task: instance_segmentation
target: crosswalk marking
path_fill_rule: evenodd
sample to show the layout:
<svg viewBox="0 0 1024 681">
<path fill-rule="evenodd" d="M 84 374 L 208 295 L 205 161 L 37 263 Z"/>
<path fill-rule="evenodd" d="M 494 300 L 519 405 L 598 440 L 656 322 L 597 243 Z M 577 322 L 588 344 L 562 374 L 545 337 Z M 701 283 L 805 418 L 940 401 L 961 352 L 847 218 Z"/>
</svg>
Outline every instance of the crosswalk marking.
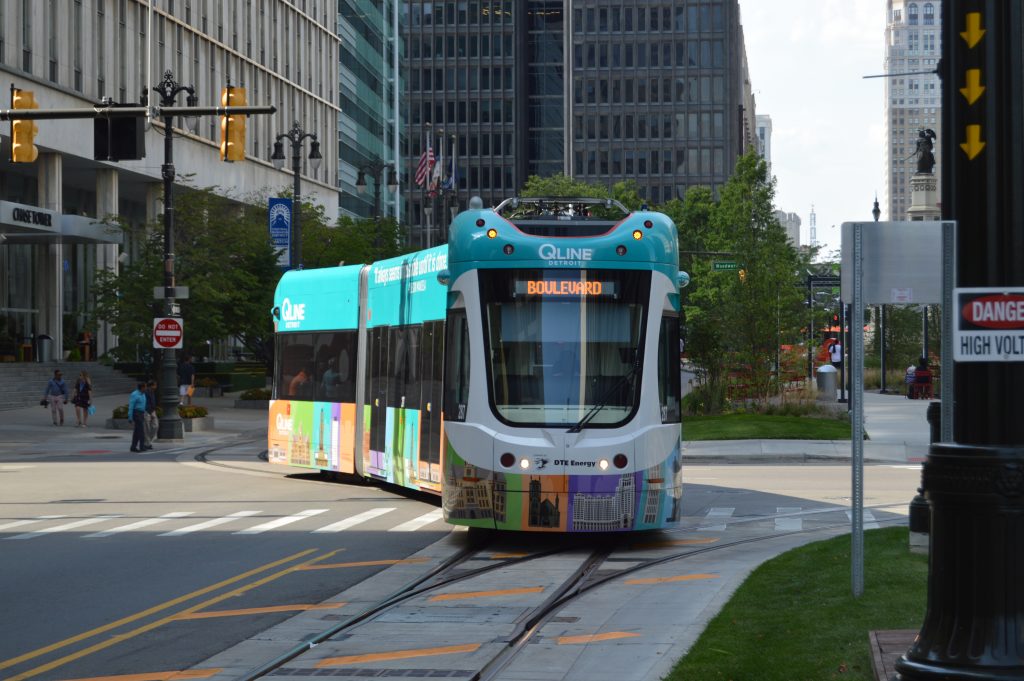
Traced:
<svg viewBox="0 0 1024 681">
<path fill-rule="evenodd" d="M 117 515 L 103 515 L 95 517 L 82 519 L 56 526 L 46 528 L 21 534 L 6 539 L 11 540 L 18 540 L 29 539 L 49 534 L 60 532 L 98 523 L 114 518 L 121 517 Z"/>
<path fill-rule="evenodd" d="M 317 529 L 313 533 L 329 533 L 340 532 L 396 510 L 395 508 L 376 508 Z"/>
<path fill-rule="evenodd" d="M 235 532 L 234 534 L 257 534 L 281 527 L 328 511 L 328 509 L 309 509 L 296 514 L 276 519 L 253 527 Z"/>
<path fill-rule="evenodd" d="M 221 525 L 242 518 L 259 514 L 261 511 L 241 511 L 222 517 L 213 519 L 157 535 L 163 537 L 180 536 L 189 533 L 203 530 Z"/>
<path fill-rule="evenodd" d="M 415 531 L 426 525 L 441 519 L 443 514 L 442 509 L 435 509 L 425 514 L 394 527 L 387 530 L 390 532 L 408 532 Z"/>
<path fill-rule="evenodd" d="M 863 522 L 863 529 L 878 529 L 881 527 L 870 510 L 865 509 L 862 514 Z M 848 519 L 852 522 L 853 518 L 853 512 L 847 509 L 846 514 Z"/>
<path fill-rule="evenodd" d="M 775 529 L 778 531 L 802 531 L 802 517 L 775 517 Z M 801 507 L 777 507 L 777 513 L 781 516 L 788 516 L 799 513 L 802 509 Z"/>
<path fill-rule="evenodd" d="M 149 518 L 125 525 L 90 534 L 84 536 L 84 538 L 100 538 L 123 532 L 133 531 L 164 522 L 171 519 L 186 517 L 194 512 L 171 512 L 156 518 Z"/>
<path fill-rule="evenodd" d="M 1 531 L 39 522 L 44 520 L 65 518 L 67 516 L 59 515 L 48 515 L 46 516 L 39 516 L 35 518 L 15 521 L 10 522 L 0 525 L 0 531 Z"/>
<path fill-rule="evenodd" d="M 731 517 L 736 509 L 730 507 L 728 508 L 724 507 L 720 508 L 715 507 L 709 510 L 705 517 L 708 519 L 723 520 Z M 726 530 L 725 522 L 712 525 L 703 525 L 697 529 L 700 531 L 722 531 Z"/>
</svg>

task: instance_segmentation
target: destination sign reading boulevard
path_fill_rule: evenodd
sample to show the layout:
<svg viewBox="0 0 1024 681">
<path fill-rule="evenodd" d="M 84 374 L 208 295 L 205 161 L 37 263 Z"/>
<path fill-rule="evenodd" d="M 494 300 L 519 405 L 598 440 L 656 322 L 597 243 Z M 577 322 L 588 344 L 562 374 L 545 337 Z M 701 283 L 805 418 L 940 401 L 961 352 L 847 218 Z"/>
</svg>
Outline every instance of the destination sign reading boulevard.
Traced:
<svg viewBox="0 0 1024 681">
<path fill-rule="evenodd" d="M 960 362 L 1024 362 L 1024 288 L 995 289 L 991 288 L 956 288 L 954 292 L 954 306 L 958 312 L 954 344 L 954 360 Z"/>
</svg>

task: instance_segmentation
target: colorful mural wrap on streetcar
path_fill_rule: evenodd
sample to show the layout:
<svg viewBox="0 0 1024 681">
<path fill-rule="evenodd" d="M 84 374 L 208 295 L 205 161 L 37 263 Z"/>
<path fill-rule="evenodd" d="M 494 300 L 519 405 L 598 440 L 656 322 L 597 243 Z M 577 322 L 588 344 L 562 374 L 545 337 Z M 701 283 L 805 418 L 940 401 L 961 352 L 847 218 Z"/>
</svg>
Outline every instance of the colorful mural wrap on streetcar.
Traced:
<svg viewBox="0 0 1024 681">
<path fill-rule="evenodd" d="M 454 524 L 499 529 L 572 532 L 607 532 L 654 529 L 670 526 L 679 521 L 682 484 L 677 449 L 663 462 L 644 471 L 617 475 L 554 475 L 518 474 L 490 471 L 466 462 L 449 445 L 446 450 L 443 504 L 447 521 Z"/>
<path fill-rule="evenodd" d="M 354 450 L 354 430 L 355 404 L 275 400 L 270 402 L 268 429 L 268 460 L 273 463 L 343 472 L 353 472 Z"/>
</svg>

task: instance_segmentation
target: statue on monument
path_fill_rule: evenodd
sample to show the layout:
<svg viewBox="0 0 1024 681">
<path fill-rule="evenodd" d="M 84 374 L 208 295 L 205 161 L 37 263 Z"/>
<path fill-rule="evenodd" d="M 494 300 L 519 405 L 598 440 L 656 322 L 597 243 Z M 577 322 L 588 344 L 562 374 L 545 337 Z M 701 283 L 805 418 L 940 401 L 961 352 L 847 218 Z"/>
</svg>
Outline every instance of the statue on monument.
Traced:
<svg viewBox="0 0 1024 681">
<path fill-rule="evenodd" d="M 935 163 L 935 158 L 933 152 L 933 142 L 936 138 L 936 133 L 931 129 L 920 129 L 918 135 L 915 154 L 917 157 L 917 173 L 921 173 L 932 174 Z"/>
</svg>

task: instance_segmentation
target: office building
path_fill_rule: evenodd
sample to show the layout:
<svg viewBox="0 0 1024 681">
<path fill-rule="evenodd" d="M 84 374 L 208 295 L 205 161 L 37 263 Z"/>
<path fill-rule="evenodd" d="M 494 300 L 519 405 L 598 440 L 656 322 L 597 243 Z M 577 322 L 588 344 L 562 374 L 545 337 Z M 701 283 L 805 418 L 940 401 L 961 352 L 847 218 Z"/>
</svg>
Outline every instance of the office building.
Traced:
<svg viewBox="0 0 1024 681">
<path fill-rule="evenodd" d="M 941 3 L 937 1 L 903 0 L 887 0 L 885 80 L 886 182 L 882 206 L 889 220 L 905 220 L 912 201 L 910 181 L 916 171 L 915 149 L 920 129 L 932 129 L 941 141 L 941 89 L 939 77 L 933 73 L 940 58 Z M 934 150 L 937 166 L 935 173 L 937 184 L 944 151 L 937 143 Z M 941 196 L 941 185 L 935 189 Z"/>
<path fill-rule="evenodd" d="M 330 220 L 338 214 L 338 50 L 336 3 L 326 0 L 304 0 L 301 4 L 279 0 L 168 0 L 158 3 L 139 0 L 0 0 L 0 72 L 5 82 L 33 93 L 39 108 L 91 108 L 107 96 L 115 102 L 138 103 L 142 91 L 159 84 L 168 69 L 179 83 L 193 86 L 200 106 L 219 105 L 224 85 L 246 86 L 249 105 L 274 104 L 277 114 L 251 116 L 247 122 L 246 161 L 230 164 L 219 161 L 220 122 L 216 116 L 202 117 L 194 134 L 177 121 L 174 133 L 174 162 L 178 176 L 188 175 L 193 186 L 215 186 L 232 197 L 292 190 L 290 154 L 284 172 L 275 170 L 270 160 L 275 137 L 297 122 L 305 131 L 318 133 L 323 162 L 319 173 L 310 170 L 305 153 L 301 160 L 302 198 L 323 205 Z M 40 120 L 35 141 L 40 156 L 34 163 L 11 163 L 10 125 L 0 125 L 0 311 L 7 334 L 21 346 L 38 335 L 52 336 L 55 356 L 65 349 L 63 341 L 91 323 L 90 284 L 97 268 L 116 269 L 133 247 L 108 233 L 99 222 L 112 214 L 131 225 L 151 224 L 161 213 L 164 126 L 158 117 L 145 134 L 145 159 L 115 163 L 94 160 L 92 120 Z M 96 330 L 97 352 L 101 355 L 117 342 L 101 324 Z M 159 105 L 159 96 L 151 93 L 150 103 Z M 176 104 L 187 104 L 183 93 Z"/>
<path fill-rule="evenodd" d="M 400 68 L 403 46 L 400 30 L 400 2 L 383 3 L 373 0 L 338 0 L 338 34 L 341 41 L 339 98 L 341 110 L 339 130 L 339 183 L 342 212 L 355 217 L 372 217 L 375 209 L 375 197 L 380 201 L 380 214 L 402 218 L 401 211 L 403 190 L 393 193 L 386 187 L 391 165 L 396 174 L 401 172 L 402 131 L 404 110 L 399 104 L 403 88 Z M 357 187 L 360 169 L 364 169 L 364 185 L 361 193 Z M 372 171 L 378 165 L 376 179 Z"/>
<path fill-rule="evenodd" d="M 433 215 L 435 227 L 420 230 L 415 245 L 428 245 L 443 237 L 443 216 L 477 194 L 489 206 L 517 193 L 530 175 L 550 176 L 561 172 L 583 181 L 610 186 L 619 180 L 637 178 L 643 197 L 654 205 L 683 195 L 688 186 L 705 185 L 717 189 L 729 178 L 737 157 L 756 143 L 754 100 L 748 73 L 738 0 L 678 1 L 545 0 L 458 2 L 407 1 L 408 144 L 406 154 L 411 226 L 423 226 Z M 456 192 L 430 192 L 414 183 L 416 163 L 429 145 L 447 157 L 458 149 Z"/>
<path fill-rule="evenodd" d="M 758 151 L 765 160 L 767 164 L 769 174 L 771 174 L 772 164 L 771 146 L 772 130 L 772 121 L 770 116 L 761 114 L 756 114 L 756 134 L 758 142 Z"/>
</svg>

